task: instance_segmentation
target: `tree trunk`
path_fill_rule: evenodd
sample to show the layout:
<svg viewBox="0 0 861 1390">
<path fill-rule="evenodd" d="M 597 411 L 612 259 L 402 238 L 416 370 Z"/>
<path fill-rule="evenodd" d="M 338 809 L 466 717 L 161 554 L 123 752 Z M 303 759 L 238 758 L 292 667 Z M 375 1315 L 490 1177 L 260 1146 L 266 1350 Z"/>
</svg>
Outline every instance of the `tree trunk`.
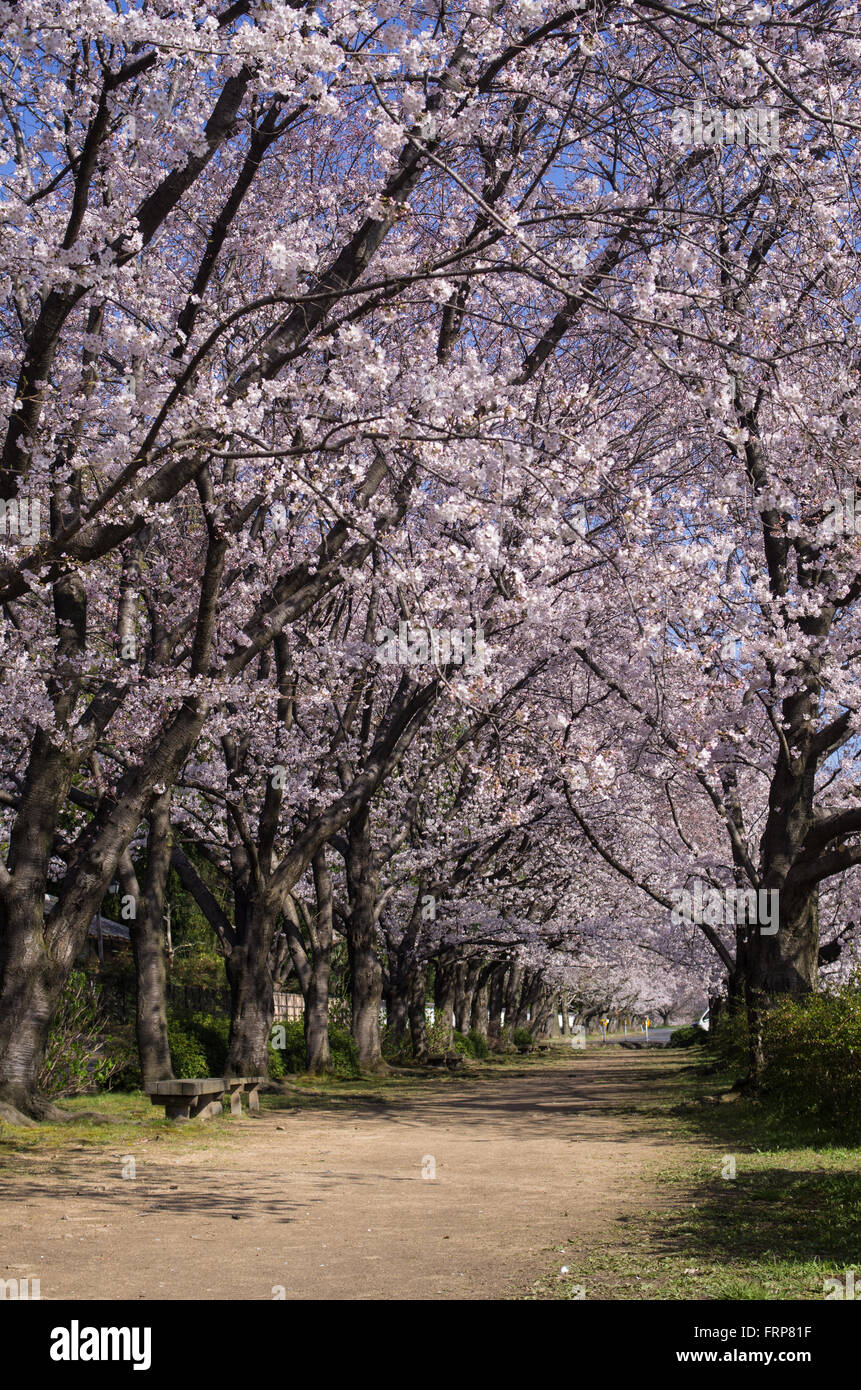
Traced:
<svg viewBox="0 0 861 1390">
<path fill-rule="evenodd" d="M 37 898 L 7 900 L 2 904 L 0 924 L 0 1099 L 26 1115 L 42 1118 L 53 1109 L 38 1093 L 38 1081 L 51 1024 L 59 1003 L 67 972 L 49 957 L 43 934 L 44 901 L 40 893 Z"/>
<path fill-rule="evenodd" d="M 331 1069 L 331 1061 L 328 1026 L 329 1022 L 329 986 L 333 940 L 333 894 L 331 878 L 325 859 L 325 848 L 315 855 L 313 862 L 317 912 L 312 941 L 312 958 L 305 999 L 304 1029 L 305 1033 L 307 1071 L 312 1075 Z"/>
<path fill-rule="evenodd" d="M 499 1050 L 502 1038 L 502 1012 L 504 1005 L 507 966 L 503 963 L 494 967 L 489 979 L 488 1016 L 488 1024 L 487 1033 L 488 1041 L 492 1049 Z"/>
<path fill-rule="evenodd" d="M 387 999 L 387 1024 L 393 1044 L 399 1046 L 405 1042 L 409 1031 L 409 1004 L 406 991 L 398 975 L 394 975 L 391 980 Z"/>
<path fill-rule="evenodd" d="M 408 989 L 409 964 L 407 954 L 395 941 L 392 935 L 381 921 L 381 925 L 387 960 L 387 967 L 384 978 L 384 996 L 385 1000 L 387 1036 L 393 1048 L 402 1049 L 407 1045 L 409 1029 Z"/>
<path fill-rule="evenodd" d="M 730 982 L 731 998 L 742 992 L 747 1016 L 749 1073 L 747 1084 L 754 1090 L 760 1085 L 766 1060 L 763 1040 L 765 1019 L 775 996 L 803 997 L 817 988 L 819 940 L 818 895 L 816 889 L 794 890 L 791 886 L 780 893 L 777 933 L 763 935 L 761 923 L 750 925 L 743 950 L 744 974 Z"/>
<path fill-rule="evenodd" d="M 745 953 L 748 979 L 754 990 L 767 996 L 780 994 L 801 997 L 816 990 L 818 981 L 819 921 L 817 888 L 794 888 L 791 884 L 780 892 L 777 933 L 762 935 L 761 924 L 750 926 Z"/>
<path fill-rule="evenodd" d="M 456 976 L 454 954 L 451 948 L 444 948 L 438 956 L 435 980 L 434 996 L 435 1030 L 441 1037 L 444 1049 L 449 1049 L 453 1044 L 454 1011 L 456 988 Z"/>
<path fill-rule="evenodd" d="M 549 1009 L 547 1002 L 547 992 L 539 972 L 524 971 L 523 982 L 515 1016 L 514 1027 L 527 1027 L 535 1037 L 544 1030 Z"/>
<path fill-rule="evenodd" d="M 304 1015 L 304 1029 L 306 1053 L 306 1066 L 308 1073 L 313 1075 L 331 1070 L 331 1058 L 328 1025 L 328 967 L 325 972 L 325 980 L 321 979 L 322 972 L 315 969 L 309 986 Z"/>
<path fill-rule="evenodd" d="M 532 981 L 528 993 L 528 1000 L 530 1011 L 530 1020 L 529 1027 L 533 1037 L 554 1036 L 556 1032 L 555 1007 L 555 995 L 542 984 L 539 976 Z"/>
<path fill-rule="evenodd" d="M 427 980 L 425 967 L 415 965 L 410 972 L 408 1003 L 410 1034 L 414 1058 L 419 1062 L 425 1062 L 428 1055 L 426 1009 Z"/>
<path fill-rule="evenodd" d="M 167 976 L 163 921 L 166 886 L 171 862 L 170 789 L 155 799 L 150 815 L 144 890 L 142 894 L 127 850 L 119 863 L 119 875 L 124 893 L 133 896 L 136 913 L 131 925 L 131 939 L 136 971 L 137 994 L 136 1007 L 136 1034 L 144 1089 L 158 1081 L 174 1079 L 168 1039 L 166 990 Z"/>
<path fill-rule="evenodd" d="M 550 991 L 547 1001 L 546 1037 L 553 1038 L 559 1036 L 558 1001 L 558 997 Z"/>
<path fill-rule="evenodd" d="M 352 1033 L 357 1049 L 360 1069 L 364 1072 L 375 1072 L 385 1069 L 381 1051 L 380 1014 L 382 999 L 382 974 L 379 960 L 375 947 L 375 925 L 367 920 L 362 912 L 355 919 L 352 914 L 348 936 L 348 951 L 350 963 L 352 991 Z"/>
<path fill-rule="evenodd" d="M 386 939 L 389 968 L 388 976 L 387 1019 L 391 1036 L 396 1047 L 405 1047 L 409 1036 L 416 1033 L 422 1058 L 427 1054 L 426 1021 L 424 1012 L 425 990 L 425 969 L 416 964 L 417 949 L 423 921 L 422 908 L 425 896 L 425 882 L 420 879 L 409 921 L 398 944 L 387 934 Z M 412 1017 L 412 997 L 415 990 L 421 995 L 421 1016 L 417 1010 L 414 1029 Z M 416 1051 L 416 1036 L 412 1036 L 412 1046 L 414 1057 L 419 1055 Z"/>
<path fill-rule="evenodd" d="M 264 897 L 252 897 L 237 912 L 237 940 L 226 960 L 226 967 L 231 993 L 231 1020 L 226 1068 L 231 1075 L 268 1076 L 269 1068 L 268 1046 L 274 1017 L 274 988 L 270 962 L 271 943 L 274 936 L 274 906 Z"/>
<path fill-rule="evenodd" d="M 476 990 L 476 967 L 472 961 L 468 963 L 464 960 L 460 960 L 455 967 L 455 1026 L 459 1033 L 469 1033 L 469 1016 L 472 1011 L 474 990 Z"/>
<path fill-rule="evenodd" d="M 347 937 L 352 996 L 352 1032 L 357 1050 L 360 1069 L 364 1072 L 378 1072 L 386 1068 L 381 1051 L 380 1017 L 383 988 L 381 963 L 377 953 L 376 892 L 376 876 L 373 869 L 369 811 L 366 806 L 349 824 L 347 833 L 348 847 L 346 861 L 350 908 Z"/>
<path fill-rule="evenodd" d="M 472 998 L 470 1021 L 470 1031 L 475 1033 L 486 1041 L 488 1040 L 489 1026 L 489 1007 L 490 973 L 485 969 L 480 977 Z"/>
<path fill-rule="evenodd" d="M 36 1117 L 66 1118 L 65 1112 L 47 1104 L 36 1092 L 50 1026 L 73 965 L 87 939 L 88 928 L 125 851 L 148 808 L 157 784 L 173 785 L 178 770 L 196 740 L 205 718 L 197 702 L 188 702 L 153 746 L 146 760 L 126 776 L 116 800 L 103 804 L 77 842 L 78 847 L 59 892 L 59 900 L 46 917 L 47 868 L 58 818 L 71 779 L 66 761 L 57 758 L 41 731 L 35 738 L 22 804 L 11 835 L 6 867 L 9 876 L 0 896 L 0 1099 Z"/>
<path fill-rule="evenodd" d="M 516 962 L 512 962 L 509 971 L 505 993 L 504 1014 L 504 1027 L 510 1038 L 515 1030 L 519 1025 L 520 1003 L 522 990 L 523 968 Z"/>
</svg>

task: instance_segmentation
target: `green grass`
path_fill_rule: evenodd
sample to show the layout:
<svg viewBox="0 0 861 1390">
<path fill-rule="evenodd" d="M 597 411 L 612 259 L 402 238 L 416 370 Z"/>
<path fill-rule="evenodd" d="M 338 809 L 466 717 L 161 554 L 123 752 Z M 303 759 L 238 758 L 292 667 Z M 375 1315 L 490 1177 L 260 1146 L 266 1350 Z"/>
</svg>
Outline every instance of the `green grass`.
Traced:
<svg viewBox="0 0 861 1390">
<path fill-rule="evenodd" d="M 677 1058 L 663 1053 L 656 1065 L 661 1075 L 644 1103 L 630 1108 L 641 1124 L 679 1145 L 675 1161 L 643 1176 L 647 1205 L 634 1216 L 617 1220 L 598 1246 L 581 1252 L 569 1241 L 554 1249 L 554 1270 L 522 1296 L 531 1300 L 569 1300 L 577 1286 L 585 1287 L 587 1299 L 636 1300 L 822 1300 L 824 1281 L 853 1269 L 861 1286 L 861 1148 L 816 1128 L 795 1132 L 788 1122 L 753 1100 L 713 1103 L 732 1078 L 706 1063 L 691 1065 L 689 1053 Z"/>
<path fill-rule="evenodd" d="M 201 1123 L 176 1124 L 165 1119 L 163 1108 L 154 1106 L 142 1091 L 112 1092 L 59 1099 L 59 1106 L 77 1118 L 65 1123 L 42 1123 L 31 1128 L 7 1126 L 0 1120 L 0 1172 L 8 1176 L 14 1170 L 17 1156 L 73 1147 L 113 1148 L 136 1141 L 151 1140 L 179 1148 L 200 1148 L 212 1143 L 229 1143 L 241 1136 L 226 1109 L 223 1118 Z M 355 1077 L 294 1075 L 285 1080 L 282 1091 L 261 1095 L 261 1108 L 277 1110 L 302 1108 L 339 1109 L 359 1101 L 395 1104 L 399 1098 L 424 1093 L 431 1087 L 444 1093 L 450 1087 L 477 1085 L 486 1077 L 523 1075 L 558 1061 L 554 1053 L 525 1055 L 511 1054 L 472 1063 L 454 1072 L 442 1068 L 394 1067 L 383 1075 Z"/>
<path fill-rule="evenodd" d="M 291 1075 L 285 1080 L 283 1093 L 264 1096 L 261 1104 L 276 1109 L 304 1108 L 334 1109 L 345 1108 L 358 1101 L 395 1105 L 400 1100 L 427 1093 L 430 1088 L 443 1094 L 447 1089 L 479 1086 L 488 1078 L 523 1076 L 559 1064 L 560 1056 L 555 1052 L 494 1055 L 482 1061 L 470 1059 L 465 1066 L 452 1071 L 442 1067 L 394 1066 L 381 1074 L 355 1077 Z M 570 1061 L 566 1053 L 563 1061 Z"/>
<path fill-rule="evenodd" d="M 82 1148 L 111 1149 L 142 1142 L 159 1142 L 173 1148 L 193 1148 L 201 1146 L 201 1142 L 225 1143 L 231 1140 L 229 1117 L 206 1122 L 205 1128 L 194 1124 L 176 1124 L 166 1120 L 162 1107 L 155 1107 L 143 1092 L 112 1092 L 63 1099 L 59 1103 L 62 1108 L 78 1118 L 62 1123 L 41 1123 L 32 1128 L 14 1127 L 0 1123 L 0 1176 L 11 1177 L 19 1167 L 21 1158 L 27 1156 L 37 1157 L 55 1152 Z"/>
</svg>

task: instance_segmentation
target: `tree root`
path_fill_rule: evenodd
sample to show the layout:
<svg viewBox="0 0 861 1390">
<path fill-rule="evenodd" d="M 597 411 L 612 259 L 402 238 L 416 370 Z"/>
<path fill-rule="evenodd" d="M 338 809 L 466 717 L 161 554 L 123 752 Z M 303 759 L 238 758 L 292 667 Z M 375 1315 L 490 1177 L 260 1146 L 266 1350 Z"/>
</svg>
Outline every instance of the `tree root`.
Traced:
<svg viewBox="0 0 861 1390">
<path fill-rule="evenodd" d="M 36 1127 L 37 1121 L 16 1108 L 12 1105 L 0 1102 L 0 1123 L 22 1127 Z"/>
<path fill-rule="evenodd" d="M 111 1123 L 114 1117 L 106 1113 L 94 1111 L 72 1112 L 64 1109 L 43 1098 L 37 1096 L 28 1101 L 25 1109 L 0 1101 L 0 1122 L 21 1127 L 34 1127 L 40 1123 L 64 1124 L 82 1121 L 103 1124 Z"/>
</svg>

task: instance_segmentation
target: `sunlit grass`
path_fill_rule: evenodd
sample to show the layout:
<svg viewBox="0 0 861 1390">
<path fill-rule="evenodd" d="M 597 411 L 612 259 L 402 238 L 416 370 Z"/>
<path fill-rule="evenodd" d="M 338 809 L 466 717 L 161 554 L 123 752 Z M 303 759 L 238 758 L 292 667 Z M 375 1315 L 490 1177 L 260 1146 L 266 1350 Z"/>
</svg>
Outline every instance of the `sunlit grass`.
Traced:
<svg viewBox="0 0 861 1390">
<path fill-rule="evenodd" d="M 521 1295 L 528 1299 L 568 1300 L 577 1286 L 585 1287 L 587 1299 L 712 1300 L 823 1300 L 825 1280 L 853 1271 L 861 1289 L 861 1149 L 819 1130 L 794 1134 L 791 1123 L 757 1102 L 741 1099 L 721 1102 L 732 1077 L 711 1067 L 663 1054 L 659 1062 L 660 1080 L 649 1088 L 648 1099 L 629 1111 L 679 1141 L 679 1159 L 644 1176 L 653 1196 L 648 1208 L 615 1222 L 594 1247 L 580 1252 L 572 1242 L 558 1246 L 558 1268 Z"/>
</svg>

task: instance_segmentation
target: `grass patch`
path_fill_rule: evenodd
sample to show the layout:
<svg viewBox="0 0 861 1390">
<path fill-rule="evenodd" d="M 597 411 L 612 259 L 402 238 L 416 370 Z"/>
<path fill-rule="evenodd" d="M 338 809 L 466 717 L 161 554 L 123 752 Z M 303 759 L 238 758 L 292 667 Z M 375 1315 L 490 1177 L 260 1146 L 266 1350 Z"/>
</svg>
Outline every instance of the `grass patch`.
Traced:
<svg viewBox="0 0 861 1390">
<path fill-rule="evenodd" d="M 861 1286 L 861 1149 L 806 1119 L 802 1128 L 762 1104 L 741 1098 L 724 1104 L 715 1096 L 729 1086 L 732 1075 L 707 1063 L 692 1066 L 687 1058 L 664 1054 L 642 1075 L 648 1098 L 628 1111 L 645 1127 L 679 1145 L 676 1161 L 644 1175 L 647 1208 L 615 1222 L 599 1244 L 580 1251 L 572 1240 L 554 1249 L 554 1269 L 521 1296 L 529 1300 L 570 1300 L 584 1286 L 587 1299 L 630 1300 L 823 1300 L 825 1281 L 853 1269 Z"/>
<path fill-rule="evenodd" d="M 142 1091 L 116 1091 L 64 1098 L 58 1104 L 77 1119 L 58 1124 L 42 1123 L 29 1129 L 0 1123 L 0 1176 L 13 1177 L 23 1156 L 56 1153 L 73 1148 L 114 1149 L 151 1141 L 177 1149 L 194 1149 L 242 1141 L 243 1129 L 237 1127 L 226 1108 L 223 1117 L 201 1122 L 175 1123 L 166 1119 L 162 1107 L 155 1107 Z M 282 1091 L 261 1094 L 262 1110 L 319 1109 L 347 1109 L 357 1103 L 397 1104 L 398 1099 L 477 1084 L 500 1075 L 519 1076 L 560 1063 L 554 1052 L 529 1055 L 506 1055 L 472 1063 L 454 1072 L 443 1068 L 395 1067 L 380 1075 L 350 1077 L 332 1074 L 312 1077 L 302 1073 L 285 1078 Z"/>
<path fill-rule="evenodd" d="M 166 1120 L 161 1107 L 154 1107 L 143 1092 L 112 1092 L 95 1095 L 84 1095 L 63 1099 L 60 1107 L 77 1117 L 70 1121 L 57 1124 L 41 1123 L 32 1128 L 13 1127 L 0 1123 L 0 1174 L 7 1178 L 20 1170 L 20 1159 L 84 1148 L 97 1151 L 153 1141 L 174 1148 L 199 1148 L 202 1140 L 221 1143 L 230 1141 L 229 1110 L 226 1118 L 207 1121 L 205 1125 L 174 1123 Z M 86 1118 L 90 1114 L 100 1118 Z"/>
</svg>

